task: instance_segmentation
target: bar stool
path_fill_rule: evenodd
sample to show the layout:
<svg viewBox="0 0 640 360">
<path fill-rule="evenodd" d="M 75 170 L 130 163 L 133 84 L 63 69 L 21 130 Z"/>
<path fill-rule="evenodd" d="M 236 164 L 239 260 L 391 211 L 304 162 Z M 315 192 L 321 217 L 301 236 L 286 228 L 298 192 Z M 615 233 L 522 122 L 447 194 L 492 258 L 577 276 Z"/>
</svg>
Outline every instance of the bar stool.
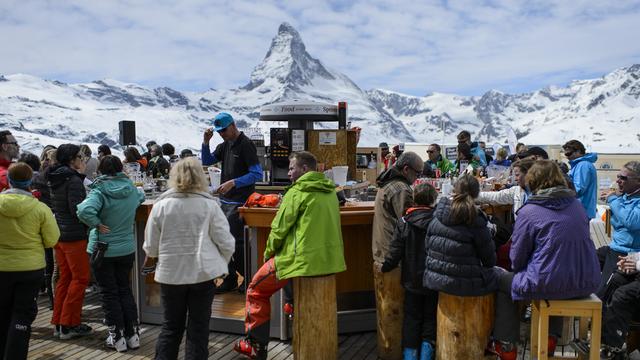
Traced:
<svg viewBox="0 0 640 360">
<path fill-rule="evenodd" d="M 488 339 L 492 329 L 495 311 L 495 294 L 480 296 L 469 296 L 463 297 L 439 292 L 437 311 L 437 328 L 436 359 L 478 360 L 487 358 L 484 354 Z M 495 359 L 495 355 L 488 358 Z"/>
<path fill-rule="evenodd" d="M 565 300 L 532 300 L 531 332 L 531 349 L 532 359 L 537 355 L 537 360 L 556 359 L 566 359 L 566 357 L 551 357 L 547 354 L 548 340 L 548 328 L 550 316 L 572 316 L 580 318 L 579 332 L 575 337 L 582 336 L 586 337 L 588 328 L 588 318 L 592 318 L 591 329 L 590 349 L 589 360 L 599 360 L 601 329 L 602 304 L 599 298 L 592 293 L 589 298 Z M 578 354 L 578 359 L 584 359 L 583 354 Z"/>
<path fill-rule="evenodd" d="M 293 325 L 293 351 L 294 359 L 301 360 L 336 360 L 338 355 L 337 314 L 336 291 L 336 275 L 332 275 L 309 277 L 293 277 L 295 311 Z"/>
</svg>

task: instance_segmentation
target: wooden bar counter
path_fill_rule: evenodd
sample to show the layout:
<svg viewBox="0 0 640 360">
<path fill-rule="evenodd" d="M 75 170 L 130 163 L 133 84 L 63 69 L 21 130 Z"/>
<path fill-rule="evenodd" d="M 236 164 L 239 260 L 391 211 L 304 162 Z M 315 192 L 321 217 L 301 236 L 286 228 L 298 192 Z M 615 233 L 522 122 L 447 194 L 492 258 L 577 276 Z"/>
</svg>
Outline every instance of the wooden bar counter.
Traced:
<svg viewBox="0 0 640 360">
<path fill-rule="evenodd" d="M 372 226 L 374 210 L 374 202 L 354 202 L 340 208 L 341 222 L 345 258 L 347 270 L 336 275 L 336 286 L 339 333 L 370 331 L 376 329 L 376 319 L 372 264 Z M 146 200 L 138 209 L 136 215 L 135 233 L 138 244 L 136 253 L 135 274 L 133 278 L 134 294 L 139 307 L 141 322 L 156 324 L 162 324 L 162 310 L 159 284 L 155 283 L 152 274 L 145 277 L 138 274 L 145 255 L 142 247 L 146 222 L 153 206 L 154 200 Z M 245 222 L 245 271 L 248 283 L 252 276 L 263 263 L 263 254 L 271 227 L 271 223 L 277 212 L 276 208 L 242 208 L 238 209 Z M 231 292 L 215 296 L 212 308 L 212 320 L 209 328 L 214 331 L 244 334 L 245 296 L 242 292 Z M 271 336 L 287 340 L 291 334 L 291 324 L 282 311 L 284 300 L 284 292 L 277 292 L 272 298 Z M 485 212 L 510 219 L 511 214 L 511 205 L 497 205 L 483 208 Z"/>
<path fill-rule="evenodd" d="M 375 300 L 373 291 L 372 256 L 371 244 L 374 207 L 373 202 L 354 202 L 340 208 L 341 221 L 344 249 L 344 253 L 347 270 L 336 275 L 336 285 L 338 316 L 338 332 L 343 333 L 375 330 Z M 246 255 L 245 260 L 252 274 L 264 263 L 263 255 L 267 239 L 271 229 L 271 223 L 277 212 L 277 208 L 247 208 L 241 207 L 239 211 L 245 222 Z M 281 312 L 282 306 L 273 305 L 282 302 L 272 298 L 272 312 L 271 335 L 285 339 L 290 334 L 286 320 L 282 321 L 278 324 L 277 318 L 282 318 Z"/>
<path fill-rule="evenodd" d="M 375 329 L 375 299 L 373 293 L 372 258 L 371 244 L 373 213 L 373 202 L 357 202 L 340 208 L 345 257 L 347 271 L 336 274 L 336 285 L 338 312 L 338 329 L 340 333 L 367 331 Z M 152 274 L 145 277 L 138 274 L 145 257 L 142 248 L 144 240 L 144 230 L 154 202 L 153 200 L 147 200 L 137 209 L 135 231 L 138 244 L 136 258 L 135 275 L 133 281 L 135 298 L 139 306 L 141 322 L 156 324 L 162 324 L 162 310 L 159 284 L 155 283 Z M 239 212 L 245 221 L 245 271 L 248 283 L 252 276 L 263 263 L 263 255 L 272 220 L 277 212 L 277 208 L 240 208 Z M 231 292 L 220 295 L 215 295 L 212 307 L 212 317 L 209 328 L 214 331 L 244 334 L 245 296 L 242 292 Z M 284 295 L 279 291 L 272 298 L 271 336 L 287 340 L 291 334 L 290 324 L 282 310 Z"/>
</svg>

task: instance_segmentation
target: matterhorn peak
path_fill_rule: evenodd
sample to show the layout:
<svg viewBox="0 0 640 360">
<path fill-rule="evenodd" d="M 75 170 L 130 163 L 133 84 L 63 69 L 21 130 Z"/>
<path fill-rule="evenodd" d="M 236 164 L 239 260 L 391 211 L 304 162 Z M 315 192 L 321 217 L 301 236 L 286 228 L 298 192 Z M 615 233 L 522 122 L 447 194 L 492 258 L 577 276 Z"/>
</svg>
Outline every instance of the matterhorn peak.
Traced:
<svg viewBox="0 0 640 360">
<path fill-rule="evenodd" d="M 272 41 L 269 49 L 263 60 L 254 70 L 251 75 L 249 83 L 243 87 L 243 90 L 252 90 L 257 88 L 264 84 L 266 80 L 273 79 L 283 86 L 284 89 L 297 89 L 311 84 L 313 79 L 318 76 L 327 79 L 333 80 L 336 77 L 328 71 L 321 63 L 320 61 L 314 58 L 308 53 L 300 35 L 296 29 L 291 25 L 285 22 L 279 26 L 278 32 Z"/>
</svg>

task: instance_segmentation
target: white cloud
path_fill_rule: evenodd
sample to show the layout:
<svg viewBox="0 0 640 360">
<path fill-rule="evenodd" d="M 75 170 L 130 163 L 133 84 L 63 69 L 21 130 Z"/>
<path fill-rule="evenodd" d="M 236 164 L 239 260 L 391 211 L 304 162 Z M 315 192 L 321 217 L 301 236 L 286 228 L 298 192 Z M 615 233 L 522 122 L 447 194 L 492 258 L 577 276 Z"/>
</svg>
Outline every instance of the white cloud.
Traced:
<svg viewBox="0 0 640 360">
<path fill-rule="evenodd" d="M 597 2 L 593 1 L 534 1 L 496 0 L 481 2 L 470 0 L 428 1 L 310 1 L 221 1 L 191 0 L 178 2 L 143 0 L 134 2 L 114 1 L 4 1 L 0 6 L 0 31 L 6 40 L 0 48 L 0 74 L 27 73 L 47 78 L 78 82 L 109 78 L 155 86 L 170 86 L 185 90 L 203 90 L 207 88 L 230 88 L 245 85 L 253 68 L 263 58 L 280 23 L 286 20 L 299 30 L 309 52 L 328 66 L 346 74 L 364 89 L 379 87 L 418 95 L 434 91 L 475 94 L 494 88 L 506 91 L 527 91 L 555 83 L 563 84 L 578 76 L 596 76 L 640 61 L 640 43 L 633 40 L 640 17 L 640 1 Z"/>
</svg>

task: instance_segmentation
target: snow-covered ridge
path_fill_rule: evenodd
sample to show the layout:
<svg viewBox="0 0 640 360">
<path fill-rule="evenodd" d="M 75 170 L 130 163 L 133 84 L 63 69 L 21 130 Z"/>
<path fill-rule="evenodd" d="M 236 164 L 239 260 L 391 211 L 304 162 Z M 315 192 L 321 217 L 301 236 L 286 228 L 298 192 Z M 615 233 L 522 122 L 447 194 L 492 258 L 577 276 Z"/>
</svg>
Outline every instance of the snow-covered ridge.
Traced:
<svg viewBox="0 0 640 360">
<path fill-rule="evenodd" d="M 23 74 L 0 75 L 0 129 L 10 129 L 15 133 L 23 148 L 37 152 L 46 144 L 67 142 L 116 145 L 119 120 L 135 120 L 138 143 L 143 144 L 150 140 L 173 143 L 179 150 L 184 148 L 199 149 L 203 130 L 210 125 L 210 119 L 219 111 L 229 111 L 236 119 L 240 127 L 259 127 L 265 130 L 274 123 L 258 123 L 259 109 L 263 105 L 294 99 L 327 103 L 348 102 L 348 120 L 362 128 L 360 146 L 374 146 L 383 140 L 390 143 L 407 142 L 430 143 L 444 141 L 455 143 L 455 136 L 462 128 L 471 131 L 475 138 L 491 143 L 505 141 L 507 127 L 511 126 L 525 143 L 558 144 L 576 138 L 597 151 L 626 152 L 640 152 L 640 64 L 618 69 L 598 79 L 577 80 L 565 87 L 552 86 L 525 94 L 507 94 L 491 90 L 480 96 L 469 97 L 452 94 L 434 93 L 419 97 L 381 89 L 364 91 L 345 75 L 328 67 L 308 53 L 300 35 L 290 24 L 282 23 L 262 62 L 255 67 L 246 85 L 235 89 L 182 92 L 166 87 L 153 89 L 112 79 L 99 80 L 84 84 L 67 84 Z"/>
</svg>

